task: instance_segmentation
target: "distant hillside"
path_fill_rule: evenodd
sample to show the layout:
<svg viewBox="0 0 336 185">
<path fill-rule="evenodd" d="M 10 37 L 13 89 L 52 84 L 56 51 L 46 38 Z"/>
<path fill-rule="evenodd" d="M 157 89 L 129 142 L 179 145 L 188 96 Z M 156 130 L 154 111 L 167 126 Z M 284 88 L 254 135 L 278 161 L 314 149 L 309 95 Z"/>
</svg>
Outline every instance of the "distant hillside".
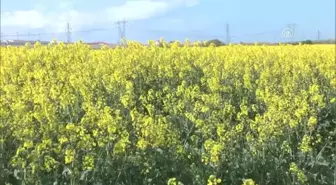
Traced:
<svg viewBox="0 0 336 185">
<path fill-rule="evenodd" d="M 6 45 L 15 46 L 23 46 L 27 43 L 31 43 L 29 44 L 33 45 L 37 42 L 39 42 L 43 45 L 46 45 L 50 43 L 50 41 L 41 41 L 35 40 L 37 41 L 23 40 L 6 40 L 1 42 L 1 46 L 8 46 Z M 102 47 L 104 45 L 108 47 L 113 48 L 117 46 L 117 44 L 113 44 L 104 42 L 90 42 L 85 44 L 89 45 L 94 49 L 98 49 Z"/>
</svg>

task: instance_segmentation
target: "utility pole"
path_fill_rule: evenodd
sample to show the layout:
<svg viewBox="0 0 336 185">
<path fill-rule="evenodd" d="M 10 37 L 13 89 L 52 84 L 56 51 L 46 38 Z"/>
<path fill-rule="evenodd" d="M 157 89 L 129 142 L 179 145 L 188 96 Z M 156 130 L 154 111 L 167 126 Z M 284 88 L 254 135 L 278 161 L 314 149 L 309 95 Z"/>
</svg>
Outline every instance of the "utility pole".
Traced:
<svg viewBox="0 0 336 185">
<path fill-rule="evenodd" d="M 71 43 L 71 33 L 72 29 L 71 29 L 69 21 L 67 23 L 66 30 L 67 42 L 68 44 Z"/>
<path fill-rule="evenodd" d="M 321 35 L 320 30 L 318 30 L 317 35 L 317 40 L 320 41 L 321 39 Z"/>
<path fill-rule="evenodd" d="M 227 39 L 226 37 L 227 41 L 227 45 L 228 44 L 231 42 L 230 35 L 230 30 L 228 22 L 226 25 L 226 35 Z"/>
<path fill-rule="evenodd" d="M 117 21 L 116 23 L 118 27 L 119 39 L 120 45 L 126 37 L 126 25 L 127 21 L 123 20 L 124 21 Z"/>
</svg>

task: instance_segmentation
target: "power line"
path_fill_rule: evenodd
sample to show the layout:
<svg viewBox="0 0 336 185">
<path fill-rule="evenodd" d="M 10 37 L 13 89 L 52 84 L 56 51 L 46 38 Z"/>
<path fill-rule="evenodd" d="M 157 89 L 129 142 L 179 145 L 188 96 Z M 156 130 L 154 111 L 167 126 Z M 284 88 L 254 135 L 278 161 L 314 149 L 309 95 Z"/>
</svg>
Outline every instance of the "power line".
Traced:
<svg viewBox="0 0 336 185">
<path fill-rule="evenodd" d="M 72 33 L 82 33 L 93 32 L 102 31 L 106 31 L 110 29 L 106 28 L 100 28 L 98 29 L 92 29 L 84 30 L 72 31 Z"/>
<path fill-rule="evenodd" d="M 27 34 L 7 34 L 2 36 L 7 37 L 25 37 L 29 36 L 27 37 L 32 36 L 43 36 L 55 34 L 56 33 L 37 33 L 33 34 L 29 33 Z"/>
<path fill-rule="evenodd" d="M 27 34 L 19 34 L 19 32 L 16 32 L 16 34 L 7 34 L 1 33 L 1 37 L 2 41 L 5 37 L 16 37 L 16 38 L 18 41 L 20 37 L 28 37 L 28 41 L 29 39 L 30 41 L 31 37 L 37 37 L 39 41 L 41 38 L 41 36 L 52 36 L 53 38 L 58 34 L 64 34 L 64 32 L 52 32 L 36 33 L 32 33 L 28 32 Z M 68 43 L 70 43 L 72 39 L 72 34 L 75 33 L 86 33 L 91 32 L 104 31 L 112 29 L 113 28 L 100 28 L 83 30 L 79 30 L 73 31 L 71 27 L 69 20 L 66 25 L 65 33 L 67 40 Z M 119 34 L 121 39 L 125 39 L 126 23 L 128 23 L 124 20 L 125 21 L 119 21 Z"/>
<path fill-rule="evenodd" d="M 144 30 L 142 31 L 156 33 L 172 34 L 176 34 L 180 36 L 192 37 L 201 38 L 216 38 L 227 39 L 229 35 L 229 40 L 232 41 L 232 38 L 240 38 L 258 36 L 270 34 L 280 34 L 283 29 L 279 29 L 267 31 L 265 32 L 253 33 L 238 35 L 231 35 L 230 31 L 230 27 L 229 29 L 229 33 L 230 34 L 223 35 L 211 35 L 213 34 L 204 35 L 199 31 L 188 31 L 188 33 L 186 32 L 180 31 L 176 31 L 158 30 Z"/>
<path fill-rule="evenodd" d="M 265 32 L 254 33 L 241 35 L 231 36 L 235 38 L 240 37 L 246 37 L 257 36 L 271 34 L 277 33 L 281 33 L 282 29 L 277 29 L 279 30 L 273 30 Z"/>
<path fill-rule="evenodd" d="M 64 32 L 49 32 L 51 33 L 45 32 L 47 33 L 35 33 L 31 34 L 33 33 L 23 34 L 3 34 L 3 37 L 13 37 L 17 36 L 21 37 L 34 36 L 40 36 L 38 35 L 43 36 L 53 36 L 59 34 L 64 34 Z M 93 29 L 83 30 L 71 31 L 71 33 L 89 32 L 103 31 L 108 30 L 107 28 L 102 28 L 100 29 Z"/>
<path fill-rule="evenodd" d="M 179 35 L 182 36 L 198 38 L 203 38 L 207 39 L 212 38 L 225 39 L 228 43 L 232 42 L 233 37 L 235 40 L 239 38 L 252 37 L 265 35 L 270 34 L 280 34 L 283 29 L 280 29 L 263 32 L 258 33 L 254 33 L 239 35 L 231 35 L 230 30 L 230 26 L 228 22 L 226 25 L 226 35 L 213 35 L 209 34 L 201 35 L 204 34 L 200 31 L 202 30 L 196 31 L 188 31 L 188 32 L 160 30 L 148 30 L 146 29 L 142 31 L 148 32 L 152 32 L 165 33 L 169 34 L 174 33 Z M 16 34 L 1 34 L 2 38 L 6 37 L 27 37 L 31 38 L 36 37 L 41 38 L 41 36 L 51 36 L 53 37 L 58 34 L 66 34 L 66 36 L 68 43 L 70 43 L 72 39 L 72 34 L 77 33 L 85 33 L 103 31 L 110 30 L 114 29 L 111 27 L 101 28 L 81 30 L 72 30 L 71 25 L 70 27 L 70 22 L 67 22 L 65 32 L 53 32 L 37 33 L 19 34 L 17 31 Z M 122 21 L 118 21 L 115 23 L 118 30 L 119 40 L 121 44 L 126 37 L 126 24 L 129 22 L 124 20 Z M 292 23 L 289 27 L 293 27 Z"/>
</svg>

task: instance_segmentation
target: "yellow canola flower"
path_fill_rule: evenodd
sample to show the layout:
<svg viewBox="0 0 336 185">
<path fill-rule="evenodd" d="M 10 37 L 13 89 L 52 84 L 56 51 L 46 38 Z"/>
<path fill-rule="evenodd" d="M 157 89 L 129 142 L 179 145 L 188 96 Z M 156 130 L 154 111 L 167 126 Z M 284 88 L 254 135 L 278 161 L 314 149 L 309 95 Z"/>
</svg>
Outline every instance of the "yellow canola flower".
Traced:
<svg viewBox="0 0 336 185">
<path fill-rule="evenodd" d="M 189 171 L 191 162 L 203 169 L 225 166 L 237 169 L 236 176 L 244 177 L 245 166 L 260 166 L 261 159 L 273 161 L 290 161 L 304 155 L 306 159 L 315 159 L 322 148 L 332 148 L 331 139 L 335 136 L 328 126 L 333 124 L 335 102 L 336 76 L 335 46 L 317 45 L 308 45 L 250 46 L 236 45 L 203 47 L 203 43 L 192 44 L 189 40 L 184 44 L 176 42 L 169 44 L 161 40 L 162 47 L 151 41 L 148 46 L 133 42 L 126 43 L 128 47 L 106 48 L 95 50 L 82 43 L 71 44 L 55 43 L 45 46 L 37 42 L 34 46 L 14 47 L 1 47 L 0 58 L 0 148 L 0 156 L 4 157 L 6 171 L 11 172 L 18 167 L 26 171 L 27 184 L 39 184 L 42 179 L 52 179 L 61 175 L 59 169 L 71 166 L 72 170 L 78 170 L 75 174 L 80 174 L 80 170 L 96 170 L 92 175 L 107 174 L 106 179 L 113 179 L 115 174 L 128 174 L 117 170 L 141 166 L 146 163 L 153 165 L 147 175 L 162 170 L 162 162 L 178 161 L 188 175 L 200 170 Z M 305 165 L 307 161 L 295 162 L 286 171 L 292 172 L 303 185 L 312 173 L 307 166 L 301 168 L 307 171 L 300 170 L 296 164 Z M 212 177 L 208 184 L 217 184 L 227 181 Z M 260 183 L 259 179 L 246 180 L 242 183 L 249 185 Z M 246 165 L 236 165 L 238 161 L 245 161 Z M 111 169 L 111 173 L 101 172 L 102 169 Z M 113 169 L 103 165 L 114 164 Z M 133 175 L 145 178 L 135 171 Z M 329 151 L 323 151 L 320 155 L 326 155 Z M 206 184 L 207 177 L 201 177 Z M 320 157 L 329 160 L 329 156 Z M 321 171 L 322 176 L 329 175 Z M 97 179 L 98 175 L 88 179 Z"/>
</svg>

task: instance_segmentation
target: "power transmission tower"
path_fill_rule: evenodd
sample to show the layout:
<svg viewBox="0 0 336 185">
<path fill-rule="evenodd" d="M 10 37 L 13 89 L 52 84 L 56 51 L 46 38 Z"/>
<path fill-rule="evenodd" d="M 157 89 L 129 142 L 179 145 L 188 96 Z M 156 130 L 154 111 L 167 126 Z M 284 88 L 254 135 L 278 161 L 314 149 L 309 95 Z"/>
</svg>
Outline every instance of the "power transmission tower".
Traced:
<svg viewBox="0 0 336 185">
<path fill-rule="evenodd" d="M 296 24 L 294 23 L 290 24 L 287 25 L 288 29 L 290 29 L 291 33 L 291 41 L 293 42 L 295 39 L 295 30 Z"/>
<path fill-rule="evenodd" d="M 16 36 L 17 34 L 17 40 L 19 40 L 19 33 L 17 31 Z"/>
<path fill-rule="evenodd" d="M 294 22 L 293 27 L 293 36 L 294 42 L 296 39 L 296 32 L 295 34 L 296 28 L 296 24 Z"/>
<path fill-rule="evenodd" d="M 291 24 L 292 31 L 293 33 L 292 37 L 292 41 L 295 41 L 295 35 L 296 37 L 295 33 L 296 25 L 294 22 L 293 24 Z"/>
<path fill-rule="evenodd" d="M 319 29 L 317 35 L 317 40 L 319 41 L 321 38 L 321 34 Z"/>
<path fill-rule="evenodd" d="M 116 23 L 118 27 L 119 39 L 119 43 L 122 43 L 123 41 L 126 37 L 126 25 L 127 21 L 123 20 L 124 21 L 117 21 Z"/>
<path fill-rule="evenodd" d="M 226 35 L 227 43 L 228 45 L 231 41 L 230 36 L 230 30 L 228 22 L 226 25 Z"/>
<path fill-rule="evenodd" d="M 66 30 L 67 42 L 68 44 L 71 43 L 71 39 L 72 29 L 71 29 L 69 21 L 67 23 Z"/>
</svg>

